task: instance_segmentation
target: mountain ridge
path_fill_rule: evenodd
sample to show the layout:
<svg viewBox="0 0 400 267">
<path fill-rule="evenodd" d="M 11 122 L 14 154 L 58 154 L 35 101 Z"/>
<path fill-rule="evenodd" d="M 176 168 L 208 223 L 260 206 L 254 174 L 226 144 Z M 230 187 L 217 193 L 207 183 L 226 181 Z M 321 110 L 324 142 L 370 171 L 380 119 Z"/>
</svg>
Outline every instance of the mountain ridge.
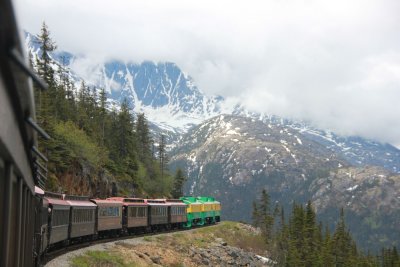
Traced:
<svg viewBox="0 0 400 267">
<path fill-rule="evenodd" d="M 252 202 L 261 189 L 266 189 L 270 195 L 272 203 L 278 203 L 289 211 L 293 203 L 304 203 L 311 200 L 319 214 L 319 218 L 332 226 L 337 219 L 338 210 L 344 206 L 351 231 L 364 248 L 378 249 L 381 243 L 399 245 L 396 236 L 400 234 L 400 229 L 396 222 L 400 217 L 399 209 L 400 205 L 400 175 L 379 167 L 366 165 L 362 166 L 355 166 L 343 156 L 314 140 L 300 131 L 290 127 L 286 124 L 275 124 L 233 115 L 222 115 L 208 120 L 190 130 L 181 139 L 178 146 L 171 151 L 171 163 L 174 168 L 185 168 L 188 173 L 188 181 L 185 187 L 185 193 L 195 195 L 207 194 L 216 196 L 225 208 L 224 218 L 231 220 L 251 221 Z"/>
</svg>

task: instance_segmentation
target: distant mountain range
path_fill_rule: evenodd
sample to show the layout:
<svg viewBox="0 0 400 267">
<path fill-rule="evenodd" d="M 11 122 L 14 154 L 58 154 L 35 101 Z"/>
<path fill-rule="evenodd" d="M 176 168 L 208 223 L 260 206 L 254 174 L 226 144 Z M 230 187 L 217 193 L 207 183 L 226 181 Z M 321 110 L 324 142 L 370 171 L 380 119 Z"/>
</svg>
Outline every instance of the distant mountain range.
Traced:
<svg viewBox="0 0 400 267">
<path fill-rule="evenodd" d="M 110 106 L 117 108 L 123 99 L 127 99 L 134 112 L 144 112 L 152 126 L 154 135 L 161 133 L 168 135 L 170 143 L 171 170 L 179 167 L 184 168 L 189 176 L 185 188 L 185 194 L 209 194 L 221 199 L 224 209 L 224 218 L 229 219 L 249 221 L 252 202 L 261 188 L 266 188 L 274 200 L 285 206 L 288 210 L 293 201 L 304 202 L 311 199 L 323 220 L 333 222 L 337 217 L 337 210 L 344 206 L 349 214 L 350 227 L 356 238 L 366 247 L 378 248 L 382 244 L 400 244 L 400 150 L 389 144 L 385 144 L 355 136 L 349 137 L 340 136 L 330 131 L 318 129 L 302 122 L 293 121 L 276 116 L 249 112 L 238 103 L 230 107 L 222 96 L 206 96 L 195 84 L 194 80 L 174 63 L 165 62 L 159 63 L 148 61 L 140 63 L 124 62 L 113 60 L 99 64 L 87 64 L 88 60 L 84 56 L 56 50 L 51 56 L 57 63 L 53 66 L 64 65 L 69 68 L 71 77 L 79 89 L 82 78 L 89 85 L 107 89 Z M 26 33 L 26 42 L 28 49 L 33 56 L 41 54 L 36 36 Z"/>
</svg>

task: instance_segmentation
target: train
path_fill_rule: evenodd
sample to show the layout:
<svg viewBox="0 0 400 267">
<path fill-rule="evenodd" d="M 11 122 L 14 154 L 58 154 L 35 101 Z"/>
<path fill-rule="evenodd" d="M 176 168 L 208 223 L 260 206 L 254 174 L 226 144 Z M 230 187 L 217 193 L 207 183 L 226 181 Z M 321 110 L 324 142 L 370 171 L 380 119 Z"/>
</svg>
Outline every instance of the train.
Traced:
<svg viewBox="0 0 400 267">
<path fill-rule="evenodd" d="M 44 191 L 38 187 L 34 187 L 40 208 L 36 223 L 36 255 L 42 258 L 48 250 L 87 240 L 95 240 L 99 238 L 137 234 L 165 230 L 190 228 L 219 222 L 221 217 L 221 204 L 212 197 L 198 197 L 186 196 L 179 199 L 150 199 L 119 197 L 113 197 L 102 199 L 54 193 Z"/>
<path fill-rule="evenodd" d="M 0 266 L 26 267 L 39 266 L 41 258 L 49 249 L 84 240 L 90 240 L 108 236 L 115 236 L 174 228 L 186 228 L 220 221 L 221 205 L 211 197 L 183 197 L 179 199 L 147 199 L 116 197 L 105 199 L 90 199 L 86 197 L 53 193 L 43 191 L 46 179 L 48 158 L 38 148 L 38 134 L 47 140 L 51 137 L 37 124 L 36 119 L 32 81 L 42 90 L 46 90 L 47 85 L 31 70 L 25 53 L 22 35 L 15 16 L 12 0 L 1 0 L 0 5 L 0 146 Z"/>
</svg>

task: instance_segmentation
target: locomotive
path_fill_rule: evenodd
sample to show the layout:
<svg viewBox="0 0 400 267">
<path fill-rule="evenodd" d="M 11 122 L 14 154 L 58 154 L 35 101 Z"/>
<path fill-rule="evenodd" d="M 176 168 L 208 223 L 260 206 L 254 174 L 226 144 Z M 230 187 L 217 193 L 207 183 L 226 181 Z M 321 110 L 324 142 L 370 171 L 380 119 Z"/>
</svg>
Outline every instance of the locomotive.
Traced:
<svg viewBox="0 0 400 267">
<path fill-rule="evenodd" d="M 150 199 L 115 197 L 104 199 L 91 199 L 87 197 L 58 194 L 44 191 L 36 186 L 35 191 L 40 203 L 40 214 L 36 223 L 37 234 L 36 251 L 40 258 L 47 250 L 77 242 L 108 236 L 116 236 L 165 230 L 187 228 L 220 222 L 221 203 L 210 197 L 182 197 L 178 199 Z"/>
</svg>

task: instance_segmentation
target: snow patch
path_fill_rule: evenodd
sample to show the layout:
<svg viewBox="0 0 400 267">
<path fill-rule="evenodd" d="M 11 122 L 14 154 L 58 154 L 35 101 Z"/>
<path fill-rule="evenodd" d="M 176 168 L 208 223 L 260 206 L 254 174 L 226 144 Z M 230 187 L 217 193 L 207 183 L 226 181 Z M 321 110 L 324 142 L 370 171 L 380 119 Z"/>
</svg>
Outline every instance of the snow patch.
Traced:
<svg viewBox="0 0 400 267">
<path fill-rule="evenodd" d="M 347 188 L 346 190 L 350 192 L 353 191 L 358 188 L 359 185 L 355 185 L 355 186 Z"/>
<path fill-rule="evenodd" d="M 296 136 L 295 137 L 296 139 L 299 144 L 302 145 L 302 143 L 301 139 Z"/>
</svg>

